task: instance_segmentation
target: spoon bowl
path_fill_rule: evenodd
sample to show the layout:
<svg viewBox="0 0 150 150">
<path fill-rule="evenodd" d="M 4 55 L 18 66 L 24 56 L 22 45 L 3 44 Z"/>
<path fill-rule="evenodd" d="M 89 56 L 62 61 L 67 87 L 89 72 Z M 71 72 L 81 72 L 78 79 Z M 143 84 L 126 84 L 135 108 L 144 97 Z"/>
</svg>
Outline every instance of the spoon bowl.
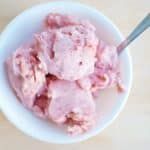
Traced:
<svg viewBox="0 0 150 150">
<path fill-rule="evenodd" d="M 96 125 L 93 129 L 86 133 L 78 136 L 72 137 L 66 133 L 63 129 L 61 129 L 52 123 L 38 118 L 22 105 L 16 97 L 13 92 L 9 85 L 5 71 L 4 63 L 6 59 L 17 47 L 31 38 L 34 33 L 39 31 L 42 27 L 42 23 L 46 15 L 51 12 L 55 13 L 59 13 L 72 15 L 76 16 L 80 18 L 88 19 L 97 29 L 96 33 L 100 39 L 112 45 L 117 45 L 123 40 L 123 36 L 115 25 L 105 16 L 100 12 L 88 6 L 73 2 L 60 2 L 51 2 L 35 6 L 25 11 L 18 16 L 5 28 L 0 37 L 0 82 L 1 80 L 0 89 L 0 108 L 5 115 L 7 119 L 19 129 L 26 134 L 35 138 L 42 141 L 54 143 L 65 144 L 79 142 L 89 138 L 98 134 L 105 128 L 112 123 L 112 122 L 118 115 L 124 106 L 127 100 L 130 91 L 132 80 L 132 68 L 131 57 L 127 48 L 120 56 L 121 75 L 125 86 L 126 87 L 126 91 L 122 93 L 117 93 L 116 89 L 108 89 L 100 91 L 99 96 L 96 102 L 98 116 Z"/>
</svg>

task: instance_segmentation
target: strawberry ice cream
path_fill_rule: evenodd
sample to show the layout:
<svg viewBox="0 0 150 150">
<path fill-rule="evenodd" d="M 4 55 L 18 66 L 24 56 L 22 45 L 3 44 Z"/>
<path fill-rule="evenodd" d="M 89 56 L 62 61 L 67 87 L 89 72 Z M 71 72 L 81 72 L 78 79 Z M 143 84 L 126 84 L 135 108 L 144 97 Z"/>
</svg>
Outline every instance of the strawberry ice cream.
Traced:
<svg viewBox="0 0 150 150">
<path fill-rule="evenodd" d="M 45 75 L 47 72 L 45 64 L 38 59 L 32 48 L 23 47 L 19 47 L 14 54 L 7 60 L 6 65 L 7 63 L 7 69 L 8 75 L 11 85 L 13 88 L 16 94 L 20 99 L 24 105 L 30 108 L 32 108 L 34 100 L 35 95 L 43 88 L 43 84 L 45 83 Z"/>
<path fill-rule="evenodd" d="M 36 43 L 38 45 L 38 49 L 46 60 L 48 68 L 49 73 L 50 73 L 56 76 L 60 79 L 63 79 L 73 81 L 81 78 L 90 74 L 94 71 L 94 65 L 96 60 L 95 56 L 98 42 L 98 38 L 95 34 L 95 27 L 88 22 L 89 21 L 84 21 L 80 22 L 76 21 L 73 22 L 73 19 L 69 17 L 65 16 L 61 16 L 56 14 L 52 14 L 47 17 L 48 20 L 46 20 L 47 26 L 46 30 L 39 34 L 35 35 Z"/>
<path fill-rule="evenodd" d="M 45 28 L 41 32 L 34 35 L 34 39 L 30 43 L 26 43 L 26 46 L 22 45 L 6 60 L 6 68 L 10 84 L 22 104 L 32 111 L 39 117 L 53 122 L 65 126 L 67 131 L 71 134 L 81 134 L 91 129 L 96 122 L 96 110 L 95 101 L 93 95 L 97 90 L 113 87 L 117 85 L 122 91 L 123 87 L 121 83 L 119 64 L 118 55 L 115 47 L 109 46 L 97 38 L 96 33 L 95 34 L 96 29 L 89 21 L 76 19 L 70 16 L 50 13 L 45 20 Z"/>
<path fill-rule="evenodd" d="M 117 85 L 118 89 L 118 90 L 123 91 L 124 89 L 123 84 L 121 83 L 119 63 L 118 59 L 118 55 L 116 47 L 112 46 L 108 46 L 107 44 L 102 41 L 100 41 L 97 49 L 97 53 L 96 56 L 97 60 L 95 64 L 95 68 L 94 73 L 89 76 L 91 83 L 92 91 L 95 91 L 99 89 L 103 89 L 112 87 L 116 85 Z"/>
<path fill-rule="evenodd" d="M 67 123 L 68 125 L 68 131 L 70 132 L 74 132 L 74 130 L 76 130 L 75 132 L 81 133 L 86 130 L 93 126 L 95 119 L 95 102 L 94 104 L 93 98 L 90 91 L 79 88 L 77 84 L 75 82 L 56 80 L 57 81 L 53 81 L 50 85 L 50 89 L 49 89 L 52 95 L 51 103 L 49 107 L 49 114 L 51 119 L 57 123 Z M 77 127 L 76 128 L 76 129 L 73 128 Z"/>
</svg>

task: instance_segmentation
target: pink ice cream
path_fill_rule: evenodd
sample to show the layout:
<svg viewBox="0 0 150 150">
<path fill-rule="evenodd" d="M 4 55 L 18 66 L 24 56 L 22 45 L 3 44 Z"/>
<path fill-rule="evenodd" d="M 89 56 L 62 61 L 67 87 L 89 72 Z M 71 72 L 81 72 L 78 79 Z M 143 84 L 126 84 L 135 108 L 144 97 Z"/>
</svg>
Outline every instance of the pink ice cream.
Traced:
<svg viewBox="0 0 150 150">
<path fill-rule="evenodd" d="M 36 54 L 32 48 L 25 47 L 21 47 L 17 49 L 10 58 L 6 61 L 8 75 L 11 85 L 13 88 L 16 94 L 24 105 L 30 108 L 32 108 L 34 102 L 33 99 L 34 99 L 36 94 L 43 88 L 43 84 L 45 83 L 45 75 L 47 72 L 45 64 L 39 60 Z"/>
<path fill-rule="evenodd" d="M 102 41 L 100 41 L 97 49 L 97 53 L 96 56 L 97 60 L 95 64 L 95 69 L 93 74 L 89 76 L 91 83 L 92 91 L 95 91 L 99 89 L 103 89 L 113 87 L 117 84 L 118 90 L 123 91 L 124 89 L 123 85 L 121 81 L 119 62 L 118 55 L 116 47 L 112 46 L 108 46 L 107 44 Z"/>
<path fill-rule="evenodd" d="M 81 88 L 82 87 L 84 89 L 90 89 L 93 93 L 98 90 L 103 89 L 114 87 L 116 84 L 119 91 L 124 91 L 124 87 L 121 80 L 119 62 L 118 55 L 116 47 L 107 45 L 103 41 L 99 41 L 99 44 L 98 44 L 96 56 L 97 60 L 95 64 L 95 68 L 93 73 L 86 77 L 82 78 L 77 81 Z"/>
<path fill-rule="evenodd" d="M 81 133 L 88 130 L 89 128 L 93 126 L 95 119 L 95 103 L 94 103 L 92 95 L 90 91 L 84 90 L 78 87 L 78 86 L 75 82 L 56 80 L 51 83 L 49 89 L 52 95 L 51 103 L 49 107 L 49 113 L 50 117 L 54 122 L 59 123 L 67 123 L 68 125 L 68 130 L 69 132 Z"/>
<path fill-rule="evenodd" d="M 37 49 L 40 50 L 43 59 L 46 59 L 47 64 L 49 73 L 50 73 L 56 76 L 60 79 L 63 79 L 72 81 L 77 80 L 83 77 L 91 74 L 94 70 L 94 65 L 96 61 L 96 52 L 98 41 L 98 39 L 95 33 L 95 27 L 92 25 L 87 21 L 81 21 L 83 22 L 75 21 L 73 23 L 73 19 L 69 17 L 65 16 L 61 16 L 56 14 L 52 14 L 47 17 L 47 26 L 46 30 L 39 34 L 35 35 L 35 38 L 38 46 Z"/>
<path fill-rule="evenodd" d="M 79 20 L 67 15 L 53 14 L 49 14 L 45 20 L 45 27 L 42 32 L 35 34 L 33 39 L 28 46 L 21 46 L 6 60 L 6 67 L 10 84 L 17 96 L 23 104 L 25 106 L 35 113 L 38 117 L 52 121 L 65 126 L 67 131 L 71 134 L 81 134 L 91 129 L 96 122 L 96 108 L 93 93 L 99 90 L 112 87 L 116 85 L 122 89 L 120 74 L 118 55 L 115 47 L 110 46 L 99 40 L 95 33 L 96 29 L 91 23 L 85 20 Z"/>
</svg>

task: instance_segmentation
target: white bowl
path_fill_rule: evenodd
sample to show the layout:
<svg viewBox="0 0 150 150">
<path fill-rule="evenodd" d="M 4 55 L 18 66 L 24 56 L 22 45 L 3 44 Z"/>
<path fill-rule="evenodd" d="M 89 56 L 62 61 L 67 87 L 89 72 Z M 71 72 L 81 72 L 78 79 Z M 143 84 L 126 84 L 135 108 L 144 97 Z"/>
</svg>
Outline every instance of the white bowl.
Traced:
<svg viewBox="0 0 150 150">
<path fill-rule="evenodd" d="M 117 117 L 119 113 L 122 109 L 125 104 L 128 97 L 131 85 L 132 77 L 132 67 L 130 55 L 127 49 L 122 53 L 120 57 L 121 63 L 121 72 L 123 81 L 127 89 L 124 93 L 117 93 L 115 89 L 108 89 L 100 92 L 99 100 L 98 98 L 97 102 L 97 109 L 100 116 L 97 125 L 90 131 L 82 135 L 71 137 L 64 131 L 55 125 L 47 122 L 40 119 L 35 116 L 19 102 L 9 85 L 6 75 L 4 66 L 4 62 L 9 55 L 20 45 L 25 42 L 36 32 L 40 30 L 44 17 L 50 12 L 58 12 L 58 13 L 74 15 L 80 18 L 88 19 L 96 26 L 97 30 L 97 34 L 99 38 L 109 43 L 109 44 L 118 45 L 123 39 L 122 35 L 115 25 L 106 17 L 103 14 L 96 10 L 87 6 L 78 3 L 70 2 L 60 2 L 51 2 L 33 7 L 25 11 L 15 18 L 5 29 L 2 33 L 0 37 L 0 107 L 2 111 L 8 119 L 11 122 L 19 129 L 28 135 L 40 140 L 53 143 L 61 143 L 65 144 L 68 143 L 72 143 L 82 141 L 91 137 L 99 133 L 105 128 Z"/>
</svg>

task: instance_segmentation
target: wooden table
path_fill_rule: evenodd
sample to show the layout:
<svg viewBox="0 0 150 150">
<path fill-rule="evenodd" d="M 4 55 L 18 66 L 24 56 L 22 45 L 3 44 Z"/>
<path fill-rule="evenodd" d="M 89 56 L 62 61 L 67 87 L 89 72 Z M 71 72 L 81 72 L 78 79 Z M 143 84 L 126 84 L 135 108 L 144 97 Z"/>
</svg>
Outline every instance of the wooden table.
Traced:
<svg viewBox="0 0 150 150">
<path fill-rule="evenodd" d="M 132 149 L 141 150 L 150 150 L 150 84 L 150 34 L 150 30 L 148 30 L 130 46 L 133 62 L 133 84 L 132 88 L 127 104 L 124 109 L 116 120 L 106 129 L 100 134 L 84 142 L 78 144 L 64 145 L 64 146 L 45 143 L 37 141 L 23 134 L 6 120 L 6 119 L 1 112 L 0 117 L 0 150 L 60 150 L 83 150 L 81 149 L 90 150 L 128 150 Z M 148 0 L 88 0 L 81 0 L 81 2 L 86 3 L 98 9 L 112 20 L 120 29 L 122 33 L 126 36 L 135 26 L 148 12 L 150 9 L 150 1 Z M 0 0 L 0 31 L 2 31 L 6 24 L 23 10 L 33 5 L 46 1 L 47 0 Z"/>
</svg>

